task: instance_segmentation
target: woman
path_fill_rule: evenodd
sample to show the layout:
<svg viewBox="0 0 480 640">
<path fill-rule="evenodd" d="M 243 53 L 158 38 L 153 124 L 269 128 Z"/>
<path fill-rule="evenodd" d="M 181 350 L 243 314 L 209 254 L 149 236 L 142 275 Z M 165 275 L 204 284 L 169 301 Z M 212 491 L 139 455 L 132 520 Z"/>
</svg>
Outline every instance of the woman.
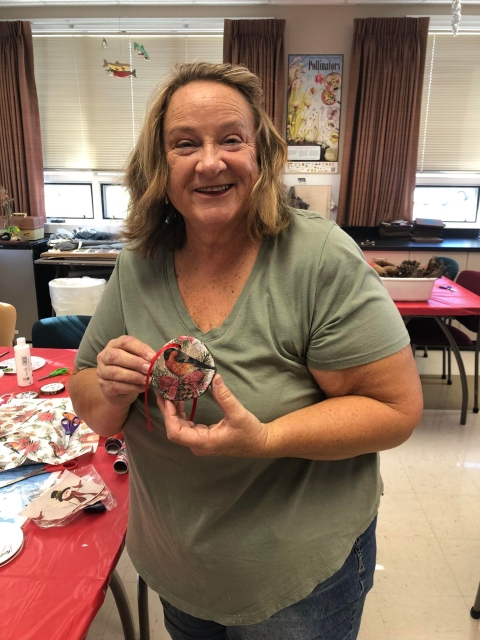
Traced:
<svg viewBox="0 0 480 640">
<path fill-rule="evenodd" d="M 375 272 L 366 264 L 358 247 L 333 223 L 314 213 L 289 209 L 280 177 L 286 160 L 286 147 L 263 110 L 258 78 L 242 67 L 199 63 L 181 66 L 154 98 L 125 176 L 132 198 L 127 226 L 130 249 L 121 252 L 113 276 L 82 341 L 69 387 L 76 413 L 101 435 L 109 436 L 123 430 L 129 454 L 131 495 L 127 547 L 136 570 L 162 598 L 167 629 L 174 640 L 189 638 L 344 640 L 357 636 L 365 595 L 372 586 L 375 561 L 375 520 L 382 488 L 376 452 L 399 445 L 408 438 L 421 417 L 422 404 L 420 385 L 403 322 Z M 213 353 L 218 371 L 210 392 L 200 397 L 194 422 L 187 422 L 184 404 L 165 401 L 149 392 L 153 431 L 147 429 L 142 393 L 150 363 L 157 350 L 181 334 L 202 340 Z"/>
</svg>

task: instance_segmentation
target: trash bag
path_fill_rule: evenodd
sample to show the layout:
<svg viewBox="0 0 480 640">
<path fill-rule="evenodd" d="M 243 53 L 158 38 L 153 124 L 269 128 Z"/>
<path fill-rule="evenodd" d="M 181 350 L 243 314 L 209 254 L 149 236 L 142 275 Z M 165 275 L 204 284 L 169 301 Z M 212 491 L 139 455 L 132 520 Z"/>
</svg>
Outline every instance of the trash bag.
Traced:
<svg viewBox="0 0 480 640">
<path fill-rule="evenodd" d="M 51 302 L 53 308 L 57 316 L 66 315 L 93 315 L 96 307 L 102 296 L 106 286 L 106 279 L 96 278 L 85 276 L 80 278 L 58 278 L 50 281 L 49 286 Z"/>
</svg>

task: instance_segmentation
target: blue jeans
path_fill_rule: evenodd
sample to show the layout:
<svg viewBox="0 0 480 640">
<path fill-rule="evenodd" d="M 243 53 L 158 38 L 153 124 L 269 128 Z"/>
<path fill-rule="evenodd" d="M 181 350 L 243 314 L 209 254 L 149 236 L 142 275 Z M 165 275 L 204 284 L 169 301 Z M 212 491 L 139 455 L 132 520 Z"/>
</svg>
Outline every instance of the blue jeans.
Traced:
<svg viewBox="0 0 480 640">
<path fill-rule="evenodd" d="M 344 564 L 336 573 L 316 587 L 310 595 L 298 602 L 277 612 L 269 618 L 257 624 L 234 626 L 224 626 L 212 621 L 200 619 L 183 612 L 161 598 L 164 610 L 165 626 L 173 640 L 189 640 L 193 639 L 212 640 L 355 640 L 358 634 L 366 595 L 372 587 L 376 560 L 375 518 L 368 528 L 355 542 L 351 552 Z"/>
</svg>

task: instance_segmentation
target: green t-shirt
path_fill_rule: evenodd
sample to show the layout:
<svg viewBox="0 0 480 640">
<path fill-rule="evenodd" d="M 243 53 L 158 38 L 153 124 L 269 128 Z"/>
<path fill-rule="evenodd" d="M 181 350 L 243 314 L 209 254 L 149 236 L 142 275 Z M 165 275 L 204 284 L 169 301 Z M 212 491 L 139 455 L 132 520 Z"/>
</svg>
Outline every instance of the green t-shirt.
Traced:
<svg viewBox="0 0 480 640">
<path fill-rule="evenodd" d="M 256 623 L 303 598 L 342 566 L 354 542 L 376 516 L 382 487 L 376 453 L 338 461 L 312 461 L 298 458 L 256 459 L 221 457 L 196 457 L 189 449 L 169 441 L 152 390 L 148 397 L 154 431 L 147 430 L 142 393 L 132 407 L 124 428 L 129 459 L 130 501 L 127 547 L 134 566 L 150 586 L 179 610 L 226 625 Z M 172 252 L 161 250 L 156 260 L 143 260 L 131 250 L 123 250 L 101 301 L 82 341 L 76 361 L 78 368 L 96 367 L 96 356 L 109 340 L 124 334 L 134 335 L 157 351 L 168 341 L 180 335 L 192 335 L 207 344 L 227 385 L 242 404 L 264 423 L 325 399 L 306 365 L 321 370 L 337 370 L 374 361 L 399 351 L 410 342 L 403 321 L 374 270 L 367 265 L 359 248 L 338 226 L 315 213 L 295 210 L 291 227 L 262 245 L 254 268 L 228 319 L 220 326 L 204 333 L 195 325 L 184 306 L 176 284 Z M 222 416 L 209 391 L 199 398 L 195 420 L 208 425 L 217 422 Z"/>
</svg>

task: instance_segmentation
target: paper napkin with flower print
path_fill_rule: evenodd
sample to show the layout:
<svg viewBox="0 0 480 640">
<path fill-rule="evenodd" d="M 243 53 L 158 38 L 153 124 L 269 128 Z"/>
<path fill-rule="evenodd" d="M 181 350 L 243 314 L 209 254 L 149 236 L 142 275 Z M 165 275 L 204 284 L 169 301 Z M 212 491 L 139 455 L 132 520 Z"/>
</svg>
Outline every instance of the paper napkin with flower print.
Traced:
<svg viewBox="0 0 480 640">
<path fill-rule="evenodd" d="M 95 452 L 98 445 L 99 437 L 82 421 L 77 429 L 69 440 L 61 423 L 62 418 L 73 415 L 73 408 L 69 398 L 15 400 L 0 407 L 0 468 L 11 469 L 24 463 L 27 458 L 33 462 L 56 464 L 73 459 L 85 453 Z"/>
</svg>

